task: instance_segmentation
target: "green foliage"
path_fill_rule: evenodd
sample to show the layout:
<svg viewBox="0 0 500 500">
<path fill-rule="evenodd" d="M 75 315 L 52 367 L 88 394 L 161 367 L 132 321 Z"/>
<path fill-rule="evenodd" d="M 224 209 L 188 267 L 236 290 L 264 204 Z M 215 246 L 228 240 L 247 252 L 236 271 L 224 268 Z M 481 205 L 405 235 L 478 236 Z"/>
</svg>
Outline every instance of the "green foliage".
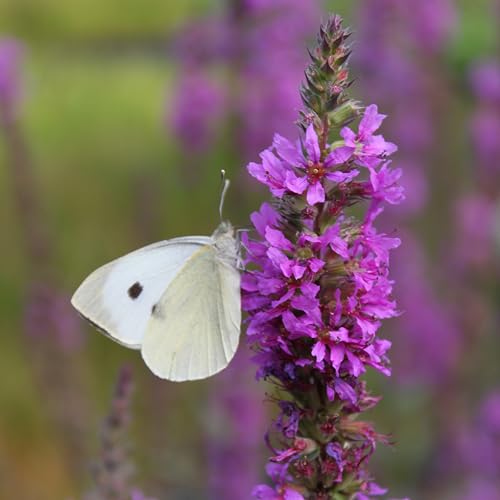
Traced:
<svg viewBox="0 0 500 500">
<path fill-rule="evenodd" d="M 94 43 L 100 40 L 106 40 L 114 42 L 127 42 L 134 38 L 147 40 L 163 38 L 189 16 L 213 6 L 213 0 L 166 1 L 162 0 L 149 0 L 145 3 L 138 0 L 73 0 L 69 1 L 53 0 L 4 0 L 0 5 L 0 32 L 11 33 L 24 39 L 57 42 L 87 42 Z"/>
</svg>

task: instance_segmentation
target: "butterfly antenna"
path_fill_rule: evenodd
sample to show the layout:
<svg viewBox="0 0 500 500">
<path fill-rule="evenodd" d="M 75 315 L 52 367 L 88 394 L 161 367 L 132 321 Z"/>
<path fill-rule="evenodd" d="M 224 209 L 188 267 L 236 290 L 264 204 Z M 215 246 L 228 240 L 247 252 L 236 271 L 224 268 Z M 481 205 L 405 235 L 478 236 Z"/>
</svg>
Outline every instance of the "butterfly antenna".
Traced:
<svg viewBox="0 0 500 500">
<path fill-rule="evenodd" d="M 230 180 L 226 179 L 226 174 L 225 170 L 221 170 L 221 180 L 222 184 L 221 191 L 219 209 L 219 213 L 221 221 L 222 221 L 222 215 L 224 202 L 226 194 L 230 184 Z"/>
</svg>

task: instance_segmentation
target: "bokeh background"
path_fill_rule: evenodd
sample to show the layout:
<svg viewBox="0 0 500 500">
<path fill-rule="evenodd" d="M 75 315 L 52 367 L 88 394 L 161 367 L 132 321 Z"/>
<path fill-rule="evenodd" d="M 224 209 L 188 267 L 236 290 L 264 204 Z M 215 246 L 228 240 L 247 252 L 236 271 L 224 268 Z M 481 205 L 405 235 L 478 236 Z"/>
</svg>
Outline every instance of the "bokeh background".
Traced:
<svg viewBox="0 0 500 500">
<path fill-rule="evenodd" d="M 157 380 L 144 366 L 138 353 L 121 348 L 82 323 L 68 305 L 71 293 L 91 270 L 116 257 L 153 241 L 186 234 L 209 234 L 218 223 L 219 169 L 224 168 L 234 183 L 226 199 L 225 215 L 242 228 L 266 196 L 246 174 L 244 165 L 270 144 L 274 131 L 296 137 L 293 122 L 300 107 L 298 89 L 307 58 L 306 48 L 329 10 L 343 15 L 353 30 L 354 95 L 366 104 L 374 102 L 388 115 L 383 134 L 401 148 L 394 161 L 405 170 L 406 205 L 385 215 L 385 230 L 401 235 L 405 243 L 395 254 L 393 270 L 402 316 L 384 328 L 392 343 L 393 377 L 368 376 L 372 389 L 384 399 L 369 416 L 382 432 L 392 433 L 395 446 L 377 450 L 372 467 L 379 483 L 389 487 L 391 496 L 419 499 L 488 500 L 500 499 L 500 346 L 498 326 L 500 231 L 500 7 L 498 0 L 272 0 L 185 0 L 181 2 L 122 0 L 1 0 L 0 11 L 0 339 L 0 498 L 22 500 L 99 499 L 246 499 L 253 484 L 262 477 L 266 453 L 263 437 L 271 405 L 262 402 L 269 387 L 256 383 L 245 347 L 228 371 L 208 381 L 180 385 Z"/>
</svg>

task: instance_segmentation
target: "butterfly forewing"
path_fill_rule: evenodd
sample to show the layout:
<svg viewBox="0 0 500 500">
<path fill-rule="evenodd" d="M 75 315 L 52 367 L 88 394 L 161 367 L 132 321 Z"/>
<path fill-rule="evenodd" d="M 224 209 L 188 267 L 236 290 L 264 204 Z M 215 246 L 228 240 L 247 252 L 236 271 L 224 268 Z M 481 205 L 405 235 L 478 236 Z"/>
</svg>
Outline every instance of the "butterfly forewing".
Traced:
<svg viewBox="0 0 500 500">
<path fill-rule="evenodd" d="M 142 346 L 142 355 L 149 368 L 159 377 L 175 381 L 192 380 L 205 378 L 220 371 L 230 362 L 237 348 L 240 330 L 241 315 L 240 296 L 240 276 L 238 270 L 222 259 L 214 245 L 205 245 L 192 254 L 179 271 L 157 303 L 147 326 Z"/>
<path fill-rule="evenodd" d="M 153 244 L 126 255 L 101 267 L 88 276 L 73 295 L 72 304 L 82 315 L 114 340 L 128 347 L 140 348 L 148 322 L 151 316 L 153 308 L 185 262 L 197 251 L 212 242 L 212 238 L 201 236 L 178 238 Z"/>
</svg>

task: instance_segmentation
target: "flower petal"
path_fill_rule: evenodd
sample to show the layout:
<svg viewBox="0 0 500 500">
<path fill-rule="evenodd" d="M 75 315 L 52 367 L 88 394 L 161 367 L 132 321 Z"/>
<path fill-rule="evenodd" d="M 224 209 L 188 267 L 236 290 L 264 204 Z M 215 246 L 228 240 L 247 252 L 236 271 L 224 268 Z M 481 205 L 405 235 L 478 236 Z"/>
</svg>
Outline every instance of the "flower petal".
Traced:
<svg viewBox="0 0 500 500">
<path fill-rule="evenodd" d="M 289 487 L 285 487 L 283 498 L 285 500 L 304 500 L 304 499 L 303 495 L 298 492 L 298 491 L 294 489 Z"/>
<path fill-rule="evenodd" d="M 366 138 L 373 134 L 381 125 L 386 116 L 378 113 L 378 109 L 377 105 L 373 104 L 366 108 L 364 115 L 360 123 L 359 128 L 359 133 L 362 138 Z"/>
<path fill-rule="evenodd" d="M 330 347 L 330 360 L 332 364 L 338 373 L 341 364 L 344 359 L 346 350 L 344 344 L 338 344 Z"/>
<path fill-rule="evenodd" d="M 307 201 L 310 205 L 314 205 L 317 203 L 323 203 L 325 200 L 325 192 L 321 182 L 317 181 L 316 183 L 310 184 L 307 193 Z"/>
<path fill-rule="evenodd" d="M 351 157 L 355 150 L 355 148 L 351 146 L 341 146 L 334 149 L 326 158 L 324 164 L 327 167 L 338 165 L 345 163 Z"/>
<path fill-rule="evenodd" d="M 356 355 L 351 352 L 352 351 L 347 350 L 346 354 L 351 366 L 351 374 L 356 377 L 359 377 L 360 374 L 365 371 L 362 363 Z"/>
<path fill-rule="evenodd" d="M 292 243 L 287 239 L 281 231 L 272 228 L 268 226 L 265 230 L 265 237 L 271 246 L 281 249 L 281 250 L 292 251 L 294 250 Z"/>
<path fill-rule="evenodd" d="M 350 401 L 352 404 L 356 404 L 357 397 L 356 393 L 352 386 L 343 380 L 338 377 L 335 381 L 335 392 L 339 395 L 341 399 Z"/>
<path fill-rule="evenodd" d="M 348 127 L 343 127 L 341 130 L 340 135 L 344 140 L 346 146 L 354 148 L 356 148 L 356 134 Z"/>
<path fill-rule="evenodd" d="M 277 212 L 273 209 L 271 205 L 267 203 L 263 203 L 259 211 L 257 212 L 253 212 L 250 217 L 253 224 L 257 231 L 260 235 L 264 236 L 266 227 L 276 225 L 279 218 Z"/>
<path fill-rule="evenodd" d="M 302 194 L 306 190 L 308 185 L 308 181 L 306 177 L 300 177 L 296 176 L 293 172 L 289 171 L 286 174 L 284 183 L 287 189 L 292 192 L 298 194 Z"/>
<path fill-rule="evenodd" d="M 316 163 L 320 161 L 321 156 L 318 138 L 313 124 L 310 124 L 306 130 L 305 145 L 306 150 L 308 154 L 309 159 Z"/>
<path fill-rule="evenodd" d="M 355 169 L 352 170 L 348 172 L 344 172 L 336 171 L 327 173 L 326 176 L 331 181 L 339 183 L 344 182 L 349 182 L 359 175 L 359 170 Z"/>
<path fill-rule="evenodd" d="M 320 341 L 318 341 L 313 347 L 311 353 L 316 359 L 318 363 L 322 361 L 325 357 L 326 351 L 325 345 Z"/>
<path fill-rule="evenodd" d="M 275 490 L 269 486 L 264 484 L 259 484 L 253 488 L 251 493 L 252 497 L 261 500 L 275 500 L 279 497 Z"/>
<path fill-rule="evenodd" d="M 288 163 L 293 166 L 300 166 L 303 162 L 303 157 L 298 147 L 290 141 L 284 137 L 276 133 L 273 140 L 273 146 L 280 157 Z"/>
</svg>

